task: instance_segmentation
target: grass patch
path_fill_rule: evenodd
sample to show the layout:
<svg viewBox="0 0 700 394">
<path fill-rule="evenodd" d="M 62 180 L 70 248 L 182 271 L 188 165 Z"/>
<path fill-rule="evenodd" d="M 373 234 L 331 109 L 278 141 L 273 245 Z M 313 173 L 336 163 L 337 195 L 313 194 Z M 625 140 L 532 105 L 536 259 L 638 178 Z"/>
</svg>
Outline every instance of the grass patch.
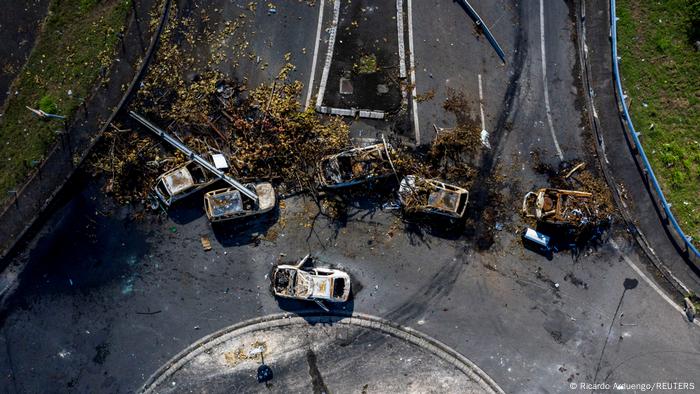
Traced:
<svg viewBox="0 0 700 394">
<path fill-rule="evenodd" d="M 630 109 L 635 127 L 641 134 L 641 141 L 666 197 L 672 205 L 672 211 L 686 234 L 692 236 L 697 245 L 700 240 L 700 53 L 694 48 L 695 26 L 697 22 L 693 10 L 698 0 L 671 0 L 661 1 L 639 0 L 619 0 L 617 12 L 620 19 L 618 26 L 618 41 L 624 89 L 631 100 Z"/>
<path fill-rule="evenodd" d="M 354 65 L 354 69 L 356 73 L 361 74 L 370 74 L 375 73 L 379 71 L 379 69 L 376 57 L 374 54 L 372 54 L 361 56 L 358 63 Z"/>
<path fill-rule="evenodd" d="M 24 107 L 27 106 L 66 116 L 70 119 L 82 102 L 88 98 L 94 86 L 101 80 L 105 83 L 118 40 L 118 33 L 123 30 L 130 7 L 130 0 L 53 0 L 49 7 L 49 12 L 35 46 L 24 68 L 14 81 L 5 111 L 0 120 L 0 201 L 5 201 L 9 196 L 7 192 L 25 180 L 30 170 L 25 163 L 41 161 L 55 141 L 55 131 L 64 128 L 60 120 L 41 120 Z"/>
</svg>

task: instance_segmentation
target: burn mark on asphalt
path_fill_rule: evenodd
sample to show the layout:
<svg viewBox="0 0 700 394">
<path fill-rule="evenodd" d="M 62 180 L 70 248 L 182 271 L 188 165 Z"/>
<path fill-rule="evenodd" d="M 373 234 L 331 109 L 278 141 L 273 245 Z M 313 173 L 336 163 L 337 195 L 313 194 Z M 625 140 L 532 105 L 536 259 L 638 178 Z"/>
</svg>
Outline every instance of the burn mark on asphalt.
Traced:
<svg viewBox="0 0 700 394">
<path fill-rule="evenodd" d="M 427 284 L 417 291 L 408 299 L 412 300 L 388 313 L 390 320 L 401 322 L 405 322 L 413 320 L 424 314 L 428 309 L 434 300 L 438 300 L 450 293 L 462 271 L 467 266 L 462 262 L 463 258 L 455 258 L 442 269 L 435 273 Z"/>
<path fill-rule="evenodd" d="M 102 365 L 105 361 L 107 357 L 110 353 L 109 347 L 109 343 L 105 342 L 101 342 L 96 348 L 95 346 L 96 353 L 94 357 L 93 358 L 93 362 L 97 364 Z"/>
<path fill-rule="evenodd" d="M 521 94 L 520 83 L 523 69 L 528 53 L 526 29 L 519 28 L 514 30 L 515 37 L 514 47 L 518 50 L 514 50 L 512 63 L 513 67 L 508 86 L 503 101 L 503 109 L 500 113 L 493 131 L 489 137 L 491 148 L 483 153 L 478 171 L 470 191 L 470 203 L 473 223 L 475 223 L 475 231 L 476 239 L 483 239 L 480 243 L 482 248 L 487 245 L 489 236 L 492 232 L 492 227 L 490 223 L 485 223 L 482 217 L 486 211 L 486 208 L 493 205 L 491 199 L 496 193 L 495 187 L 498 186 L 492 180 L 494 176 L 494 171 L 497 167 L 502 139 L 511 131 L 513 121 L 518 115 L 518 108 L 513 106 L 515 99 Z M 524 15 L 519 14 L 514 24 L 519 25 Z M 524 6 L 521 10 L 522 14 Z"/>
<path fill-rule="evenodd" d="M 560 344 L 566 344 L 575 335 L 577 330 L 576 327 L 570 318 L 560 310 L 556 310 L 548 317 L 543 326 L 544 328 L 555 341 Z"/>
<path fill-rule="evenodd" d="M 328 389 L 324 382 L 317 365 L 317 359 L 315 353 L 311 349 L 307 349 L 306 353 L 306 357 L 309 368 L 309 374 L 311 378 L 313 393 L 316 394 L 329 393 Z"/>
<path fill-rule="evenodd" d="M 587 290 L 588 288 L 588 284 L 582 280 L 578 278 L 572 273 L 568 273 L 564 278 L 564 280 L 566 280 L 578 287 L 581 287 Z"/>
<path fill-rule="evenodd" d="M 535 273 L 536 278 L 544 283 L 545 283 L 553 290 L 555 295 L 557 298 L 561 298 L 561 295 L 559 293 L 559 288 L 557 284 L 543 272 L 541 267 L 538 267 Z"/>
</svg>

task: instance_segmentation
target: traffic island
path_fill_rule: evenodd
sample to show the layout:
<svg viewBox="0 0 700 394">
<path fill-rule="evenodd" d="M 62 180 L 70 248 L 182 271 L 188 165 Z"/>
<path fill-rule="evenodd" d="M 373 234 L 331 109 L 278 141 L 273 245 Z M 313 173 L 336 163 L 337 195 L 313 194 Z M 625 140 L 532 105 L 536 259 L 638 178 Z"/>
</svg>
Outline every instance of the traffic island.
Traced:
<svg viewBox="0 0 700 394">
<path fill-rule="evenodd" d="M 389 0 L 368 3 L 364 1 L 357 0 L 341 4 L 335 40 L 329 44 L 334 47 L 326 85 L 321 87 L 320 104 L 317 108 L 318 112 L 344 116 L 356 116 L 372 119 L 384 119 L 386 113 L 399 111 L 402 101 L 400 63 L 404 58 L 399 52 L 399 42 L 403 39 L 404 31 L 398 31 L 397 16 L 397 2 Z"/>
<path fill-rule="evenodd" d="M 473 363 L 441 343 L 411 329 L 402 327 L 379 318 L 361 314 L 348 316 L 328 315 L 296 315 L 276 314 L 234 325 L 197 341 L 162 367 L 140 390 L 144 393 L 188 392 L 266 392 L 270 391 L 299 392 L 456 392 L 503 393 L 500 387 Z"/>
</svg>

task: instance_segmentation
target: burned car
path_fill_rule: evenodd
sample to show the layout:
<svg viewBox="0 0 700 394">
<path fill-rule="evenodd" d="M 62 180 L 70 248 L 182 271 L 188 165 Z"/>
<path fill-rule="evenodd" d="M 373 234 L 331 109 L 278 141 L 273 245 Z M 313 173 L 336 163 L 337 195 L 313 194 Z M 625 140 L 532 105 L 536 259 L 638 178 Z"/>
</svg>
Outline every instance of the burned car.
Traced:
<svg viewBox="0 0 700 394">
<path fill-rule="evenodd" d="M 227 188 L 215 190 L 206 193 L 204 197 L 204 206 L 207 217 L 213 223 L 221 222 L 264 213 L 270 211 L 275 205 L 276 198 L 273 186 L 267 182 L 255 184 L 251 183 L 243 186 L 252 191 L 258 196 L 258 203 L 240 193 L 240 191 L 234 188 Z"/>
<path fill-rule="evenodd" d="M 313 258 L 307 255 L 295 265 L 279 265 L 275 267 L 271 275 L 272 289 L 275 296 L 303 300 L 339 302 L 344 302 L 349 300 L 351 284 L 349 275 L 342 271 L 328 268 L 312 267 L 303 266 L 312 262 Z"/>
<path fill-rule="evenodd" d="M 337 188 L 355 185 L 367 182 L 371 180 L 388 176 L 392 173 L 392 169 L 390 161 L 389 152 L 392 149 L 390 145 L 385 143 L 382 143 L 369 146 L 351 149 L 340 153 L 324 157 L 318 164 L 317 172 L 321 186 L 328 188 Z"/>
<path fill-rule="evenodd" d="M 598 213 L 593 202 L 593 194 L 588 192 L 547 188 L 543 188 L 534 192 L 530 192 L 525 195 L 522 208 L 523 214 L 527 217 L 536 218 L 538 221 L 554 225 L 561 225 L 579 227 L 598 221 Z"/>
<path fill-rule="evenodd" d="M 183 165 L 167 172 L 158 177 L 154 190 L 159 199 L 168 207 L 174 202 L 190 195 L 210 185 L 218 179 L 200 165 L 193 161 L 189 161 Z"/>
<path fill-rule="evenodd" d="M 434 179 L 429 179 L 414 175 L 408 175 L 403 178 L 400 184 L 398 195 L 404 211 L 440 215 L 455 219 L 461 219 L 466 211 L 469 193 L 466 189 Z"/>
</svg>

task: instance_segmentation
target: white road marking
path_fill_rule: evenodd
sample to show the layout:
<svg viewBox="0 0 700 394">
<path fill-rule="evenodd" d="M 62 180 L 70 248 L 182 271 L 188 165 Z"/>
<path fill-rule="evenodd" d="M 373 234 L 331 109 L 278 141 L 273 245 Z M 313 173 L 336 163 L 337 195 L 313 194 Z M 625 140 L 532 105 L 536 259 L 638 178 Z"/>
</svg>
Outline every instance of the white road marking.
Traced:
<svg viewBox="0 0 700 394">
<path fill-rule="evenodd" d="M 478 73 L 478 85 L 479 89 L 480 105 L 480 111 L 481 121 L 482 131 L 486 131 L 485 123 L 483 105 L 483 96 L 482 79 L 482 75 Z"/>
<path fill-rule="evenodd" d="M 548 86 L 547 82 L 546 61 L 545 42 L 544 21 L 543 0 L 539 0 L 540 22 L 540 33 L 541 45 L 542 71 L 544 90 L 544 94 L 547 118 L 549 127 L 557 153 L 561 161 L 563 161 L 563 155 L 554 130 L 549 99 Z"/>
<path fill-rule="evenodd" d="M 314 51 L 311 70 L 309 81 L 307 88 L 307 96 L 305 102 L 305 109 L 309 109 L 308 108 L 310 104 L 316 67 L 319 48 L 320 39 L 323 21 L 324 5 L 325 0 L 321 0 L 320 4 L 317 28 Z"/>
<path fill-rule="evenodd" d="M 415 100 L 416 96 L 416 85 L 415 66 L 414 51 L 413 32 L 412 9 L 412 0 L 407 0 L 408 23 L 409 45 L 409 54 L 410 72 L 412 88 L 411 96 L 413 117 L 413 121 L 416 143 L 416 145 L 420 145 L 421 141 L 420 129 L 418 115 L 417 101 Z"/>
<path fill-rule="evenodd" d="M 321 107 L 328 78 L 329 71 L 331 66 L 338 23 L 340 8 L 340 0 L 334 0 L 333 22 L 330 31 L 329 44 L 320 85 L 316 101 L 316 107 Z"/>
<path fill-rule="evenodd" d="M 485 147 L 490 148 L 490 145 L 488 139 L 489 134 L 485 126 L 485 121 L 483 105 L 483 96 L 482 79 L 482 75 L 478 74 L 479 95 L 480 99 L 480 113 L 482 130 L 481 131 L 481 137 L 482 143 Z"/>
<path fill-rule="evenodd" d="M 400 76 L 401 80 L 406 78 L 405 52 L 404 35 L 403 12 L 403 0 L 397 0 L 397 15 L 396 13 L 397 21 L 398 43 L 399 58 Z"/>
<path fill-rule="evenodd" d="M 671 306 L 676 310 L 682 314 L 684 318 L 686 318 L 685 311 L 661 290 L 653 281 L 653 280 L 646 276 L 640 268 L 635 264 L 631 260 L 628 256 L 621 251 L 619 246 L 615 240 L 611 238 L 610 242 L 614 249 L 615 249 L 619 252 L 623 259 L 637 274 Z M 700 320 L 695 319 L 693 322 L 695 325 L 700 326 Z"/>
</svg>

